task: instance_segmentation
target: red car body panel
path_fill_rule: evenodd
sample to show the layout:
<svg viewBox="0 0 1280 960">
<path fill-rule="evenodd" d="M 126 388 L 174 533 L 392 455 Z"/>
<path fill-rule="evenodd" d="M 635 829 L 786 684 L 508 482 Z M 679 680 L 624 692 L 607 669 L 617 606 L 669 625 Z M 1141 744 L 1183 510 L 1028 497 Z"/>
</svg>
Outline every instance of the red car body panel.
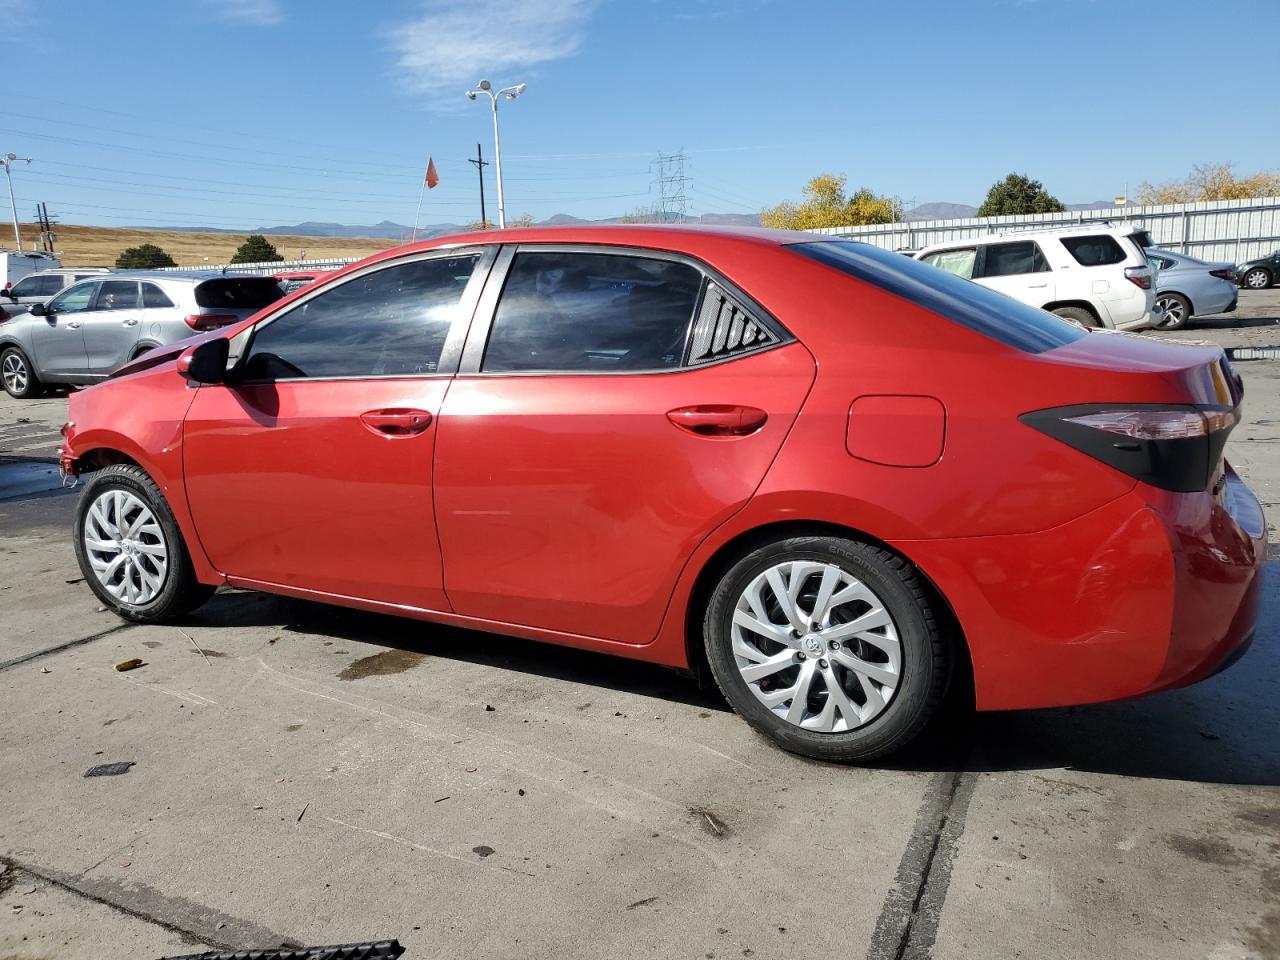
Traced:
<svg viewBox="0 0 1280 960">
<path fill-rule="evenodd" d="M 637 375 L 491 375 L 190 387 L 166 360 L 73 395 L 64 457 L 72 468 L 95 449 L 116 449 L 153 473 L 174 508 L 202 578 L 614 653 L 679 667 L 688 666 L 704 588 L 728 550 L 763 531 L 842 527 L 887 544 L 920 567 L 952 610 L 967 642 L 980 710 L 1049 706 L 1127 697 L 1200 679 L 1248 641 L 1254 626 L 1266 529 L 1240 517 L 1261 508 L 1229 468 L 1214 489 L 1181 494 L 1151 487 L 1018 420 L 1027 412 L 1087 403 L 1222 403 L 1228 388 L 1218 348 L 1096 333 L 1043 353 L 1018 351 L 884 289 L 782 248 L 794 234 L 672 228 L 570 227 L 447 238 L 390 250 L 322 278 L 266 311 L 341 282 L 349 272 L 424 250 L 466 244 L 585 244 L 652 249 L 695 257 L 739 285 L 798 341 L 706 368 Z M 744 437 L 693 435 L 666 415 L 675 409 L 733 404 L 767 414 L 762 427 Z M 375 409 L 420 410 L 433 416 L 430 429 L 412 437 L 374 436 L 358 418 Z"/>
<path fill-rule="evenodd" d="M 812 385 L 815 363 L 803 345 L 793 343 L 733 362 L 671 373 L 630 376 L 460 376 L 449 389 L 437 435 L 436 498 L 447 594 L 456 613 L 638 644 L 653 642 L 683 561 L 706 535 L 742 508 L 763 479 Z M 673 424 L 666 414 L 676 408 L 723 403 L 725 398 L 766 412 L 766 423 L 750 435 L 727 438 L 696 435 Z"/>
</svg>

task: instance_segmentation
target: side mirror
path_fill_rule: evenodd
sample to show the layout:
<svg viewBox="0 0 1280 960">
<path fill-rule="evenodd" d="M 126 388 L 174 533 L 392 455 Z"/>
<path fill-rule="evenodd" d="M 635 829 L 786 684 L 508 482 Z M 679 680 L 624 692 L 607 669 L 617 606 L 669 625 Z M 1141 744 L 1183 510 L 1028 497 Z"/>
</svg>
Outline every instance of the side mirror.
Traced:
<svg viewBox="0 0 1280 960">
<path fill-rule="evenodd" d="M 229 341 L 224 338 L 215 338 L 201 344 L 182 354 L 178 361 L 178 372 L 187 379 L 199 383 L 209 384 L 224 383 L 227 378 L 226 366 L 229 354 Z"/>
<path fill-rule="evenodd" d="M 17 299 L 16 295 L 11 288 L 4 288 L 0 293 L 3 296 L 11 300 L 15 300 Z"/>
<path fill-rule="evenodd" d="M 52 315 L 52 312 L 48 310 L 45 304 L 41 303 L 34 303 L 29 308 L 29 313 L 34 316 L 43 316 Z"/>
</svg>

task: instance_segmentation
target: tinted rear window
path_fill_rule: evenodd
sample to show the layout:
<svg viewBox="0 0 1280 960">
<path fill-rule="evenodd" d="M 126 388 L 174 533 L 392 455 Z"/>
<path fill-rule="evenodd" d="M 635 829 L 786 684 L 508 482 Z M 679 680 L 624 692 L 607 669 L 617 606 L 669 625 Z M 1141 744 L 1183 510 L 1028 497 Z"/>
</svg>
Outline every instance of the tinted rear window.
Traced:
<svg viewBox="0 0 1280 960">
<path fill-rule="evenodd" d="M 1114 237 L 1104 234 L 1098 235 L 1067 237 L 1059 238 L 1062 244 L 1079 264 L 1088 267 L 1122 263 L 1126 258 L 1126 253 Z"/>
<path fill-rule="evenodd" d="M 229 277 L 205 281 L 196 287 L 195 298 L 197 305 L 201 307 L 240 310 L 257 310 L 283 297 L 283 292 L 275 279 L 270 277 Z"/>
<path fill-rule="evenodd" d="M 881 288 L 1006 345 L 1031 353 L 1038 353 L 1073 342 L 1086 335 L 1085 331 L 1050 313 L 1027 305 L 981 285 L 920 262 L 868 244 L 846 241 L 825 241 L 792 245 L 791 250 Z"/>
</svg>

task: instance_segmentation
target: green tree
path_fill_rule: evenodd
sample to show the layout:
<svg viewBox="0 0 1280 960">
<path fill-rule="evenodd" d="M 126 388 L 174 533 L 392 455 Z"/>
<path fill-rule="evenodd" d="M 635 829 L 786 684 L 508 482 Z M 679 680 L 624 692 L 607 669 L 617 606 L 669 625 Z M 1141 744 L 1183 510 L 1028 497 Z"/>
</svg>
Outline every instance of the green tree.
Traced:
<svg viewBox="0 0 1280 960">
<path fill-rule="evenodd" d="M 173 267 L 177 265 L 173 258 L 159 246 L 148 242 L 138 246 L 127 248 L 117 257 L 115 264 L 116 268 L 127 269 L 154 269 L 162 267 Z"/>
<path fill-rule="evenodd" d="M 281 261 L 284 259 L 264 236 L 255 234 L 248 236 L 245 242 L 241 244 L 229 262 L 233 264 Z"/>
<path fill-rule="evenodd" d="M 1059 200 L 1046 192 L 1041 182 L 1016 173 L 1010 173 L 1002 180 L 992 185 L 985 200 L 977 212 L 978 217 L 1054 212 L 1060 212 L 1065 209 Z"/>
<path fill-rule="evenodd" d="M 876 195 L 868 188 L 862 187 L 850 196 L 845 193 L 847 177 L 831 174 L 822 174 L 813 178 L 803 189 L 804 201 L 799 204 L 787 201 L 761 212 L 761 222 L 764 226 L 794 230 L 805 230 L 814 228 L 893 223 L 900 219 L 902 212 L 901 201 L 894 197 Z"/>
</svg>

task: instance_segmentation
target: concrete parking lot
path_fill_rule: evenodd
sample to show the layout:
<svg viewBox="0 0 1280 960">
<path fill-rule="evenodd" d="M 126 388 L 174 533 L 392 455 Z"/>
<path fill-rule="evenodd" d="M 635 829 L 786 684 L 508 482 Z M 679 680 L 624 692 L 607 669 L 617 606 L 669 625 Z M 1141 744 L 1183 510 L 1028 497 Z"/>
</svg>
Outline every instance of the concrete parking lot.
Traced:
<svg viewBox="0 0 1280 960">
<path fill-rule="evenodd" d="M 884 958 L 1267 958 L 1280 953 L 1280 570 L 1270 564 L 1261 631 L 1251 652 L 1234 668 L 1196 687 L 1120 704 L 981 716 L 893 762 L 862 769 L 822 765 L 784 754 L 750 732 L 715 696 L 660 668 L 531 643 L 243 592 L 222 593 L 180 628 L 129 626 L 103 610 L 80 579 L 68 536 L 76 493 L 58 489 L 52 458 L 66 399 L 0 400 L 0 958 L 144 958 L 204 950 L 400 938 L 410 958 L 851 957 Z M 1280 359 L 1237 363 L 1246 383 L 1246 422 L 1232 436 L 1227 454 L 1276 518 L 1280 500 Z M 1239 312 L 1168 336 L 1209 339 L 1227 346 L 1280 346 L 1280 291 L 1244 292 Z M 120 776 L 85 777 L 102 763 L 132 763 Z M 146 666 L 120 674 L 112 664 L 134 656 Z"/>
</svg>

